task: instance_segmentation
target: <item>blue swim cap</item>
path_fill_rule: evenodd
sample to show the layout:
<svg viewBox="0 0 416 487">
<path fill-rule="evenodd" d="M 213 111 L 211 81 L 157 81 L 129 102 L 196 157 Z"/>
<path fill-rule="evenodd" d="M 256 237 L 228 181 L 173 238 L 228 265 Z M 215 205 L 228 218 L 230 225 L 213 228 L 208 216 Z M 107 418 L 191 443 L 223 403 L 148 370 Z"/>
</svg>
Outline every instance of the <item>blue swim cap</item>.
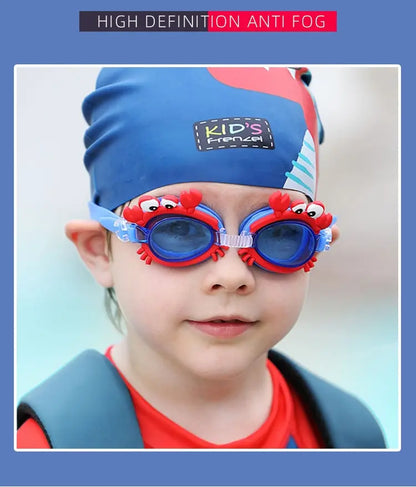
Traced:
<svg viewBox="0 0 416 487">
<path fill-rule="evenodd" d="M 127 201 L 158 187 L 185 182 L 218 182 L 298 190 L 314 200 L 316 188 L 319 143 L 323 140 L 323 132 L 313 98 L 308 89 L 311 76 L 307 68 L 239 68 L 159 67 L 155 68 L 103 68 L 99 75 L 95 89 L 83 102 L 83 114 L 89 125 L 84 138 L 86 149 L 84 161 L 91 178 L 92 202 L 111 210 Z"/>
</svg>

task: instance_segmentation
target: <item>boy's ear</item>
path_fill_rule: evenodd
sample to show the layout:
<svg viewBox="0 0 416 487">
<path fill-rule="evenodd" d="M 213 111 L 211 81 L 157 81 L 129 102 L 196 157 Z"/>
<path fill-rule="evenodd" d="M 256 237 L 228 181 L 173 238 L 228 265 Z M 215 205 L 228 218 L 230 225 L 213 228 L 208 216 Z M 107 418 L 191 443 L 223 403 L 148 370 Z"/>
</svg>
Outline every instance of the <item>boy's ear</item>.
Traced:
<svg viewBox="0 0 416 487">
<path fill-rule="evenodd" d="M 65 231 L 66 235 L 75 245 L 79 253 L 81 258 L 84 262 L 97 282 L 104 287 L 108 288 L 113 286 L 113 282 L 109 255 L 107 246 L 106 233 L 105 229 L 97 222 L 88 220 L 74 220 L 69 222 L 65 226 Z"/>
<path fill-rule="evenodd" d="M 339 227 L 335 224 L 331 227 L 332 233 L 332 243 L 333 243 L 338 240 L 338 239 L 340 236 L 340 232 Z"/>
</svg>

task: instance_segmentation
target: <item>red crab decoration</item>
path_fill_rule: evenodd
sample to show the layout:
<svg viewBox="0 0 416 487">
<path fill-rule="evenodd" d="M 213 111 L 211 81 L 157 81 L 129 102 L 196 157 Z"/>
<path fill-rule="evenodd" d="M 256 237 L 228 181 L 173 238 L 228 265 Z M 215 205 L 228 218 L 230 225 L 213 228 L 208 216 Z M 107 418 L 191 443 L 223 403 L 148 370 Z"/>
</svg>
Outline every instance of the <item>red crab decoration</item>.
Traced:
<svg viewBox="0 0 416 487">
<path fill-rule="evenodd" d="M 161 215 L 180 215 L 191 216 L 206 223 L 218 232 L 219 228 L 218 221 L 212 216 L 198 208 L 203 196 L 199 190 L 191 189 L 187 192 L 185 191 L 180 194 L 179 198 L 174 195 L 167 195 L 160 197 L 146 195 L 139 197 L 138 204 L 131 207 L 126 207 L 123 211 L 123 217 L 128 221 L 144 228 L 150 220 Z M 142 260 L 149 265 L 154 260 L 162 264 L 177 267 L 186 266 L 196 263 L 201 262 L 210 256 L 215 262 L 225 254 L 226 247 L 222 247 L 215 244 L 207 251 L 203 255 L 199 256 L 194 259 L 183 262 L 177 262 L 161 260 L 153 254 L 147 243 L 142 243 L 137 252 Z"/>
<path fill-rule="evenodd" d="M 310 203 L 306 203 L 301 200 L 291 202 L 288 194 L 282 194 L 279 190 L 270 196 L 269 203 L 272 213 L 256 220 L 250 227 L 250 233 L 254 233 L 266 226 L 272 223 L 283 220 L 292 221 L 300 221 L 304 222 L 310 226 L 316 236 L 322 230 L 327 228 L 331 225 L 333 218 L 330 213 L 325 213 L 325 206 L 320 201 L 314 201 Z M 262 267 L 271 270 L 284 273 L 293 272 L 302 268 L 307 272 L 312 268 L 317 260 L 315 255 L 310 258 L 306 263 L 299 267 L 295 268 L 282 267 L 271 264 L 265 260 L 258 254 L 254 248 L 242 248 L 238 252 L 243 261 L 250 265 L 257 263 Z"/>
</svg>

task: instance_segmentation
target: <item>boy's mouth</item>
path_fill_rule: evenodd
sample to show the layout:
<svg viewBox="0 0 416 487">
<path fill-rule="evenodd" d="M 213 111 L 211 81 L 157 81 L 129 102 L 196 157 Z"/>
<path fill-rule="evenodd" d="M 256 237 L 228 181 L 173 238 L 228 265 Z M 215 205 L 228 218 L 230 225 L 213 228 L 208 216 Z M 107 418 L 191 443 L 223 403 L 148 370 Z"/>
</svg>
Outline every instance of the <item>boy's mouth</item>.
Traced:
<svg viewBox="0 0 416 487">
<path fill-rule="evenodd" d="M 246 318 L 238 316 L 238 317 L 231 316 L 229 317 L 223 316 L 221 317 L 214 317 L 204 320 L 188 320 L 189 324 L 203 333 L 220 338 L 230 338 L 238 336 L 242 334 L 252 327 L 256 322 Z"/>
</svg>

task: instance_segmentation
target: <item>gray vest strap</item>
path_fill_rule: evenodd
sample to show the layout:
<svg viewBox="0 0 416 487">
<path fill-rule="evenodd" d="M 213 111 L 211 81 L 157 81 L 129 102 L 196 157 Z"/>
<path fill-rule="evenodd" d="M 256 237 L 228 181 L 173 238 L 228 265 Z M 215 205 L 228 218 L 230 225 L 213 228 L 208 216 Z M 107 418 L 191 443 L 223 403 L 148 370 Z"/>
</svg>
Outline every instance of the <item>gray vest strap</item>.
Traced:
<svg viewBox="0 0 416 487">
<path fill-rule="evenodd" d="M 386 447 L 380 427 L 370 412 L 358 399 L 306 370 L 273 349 L 269 354 L 269 358 L 276 365 L 287 381 L 296 391 L 318 430 L 326 447 L 331 448 L 357 449 L 364 448 L 369 449 Z"/>
<path fill-rule="evenodd" d="M 42 428 L 52 448 L 90 449 L 113 448 L 143 448 L 143 443 L 132 401 L 128 389 L 116 369 L 106 357 L 94 350 L 87 350 L 79 355 L 53 375 L 23 397 L 18 407 L 18 426 L 30 417 L 34 418 Z"/>
</svg>

